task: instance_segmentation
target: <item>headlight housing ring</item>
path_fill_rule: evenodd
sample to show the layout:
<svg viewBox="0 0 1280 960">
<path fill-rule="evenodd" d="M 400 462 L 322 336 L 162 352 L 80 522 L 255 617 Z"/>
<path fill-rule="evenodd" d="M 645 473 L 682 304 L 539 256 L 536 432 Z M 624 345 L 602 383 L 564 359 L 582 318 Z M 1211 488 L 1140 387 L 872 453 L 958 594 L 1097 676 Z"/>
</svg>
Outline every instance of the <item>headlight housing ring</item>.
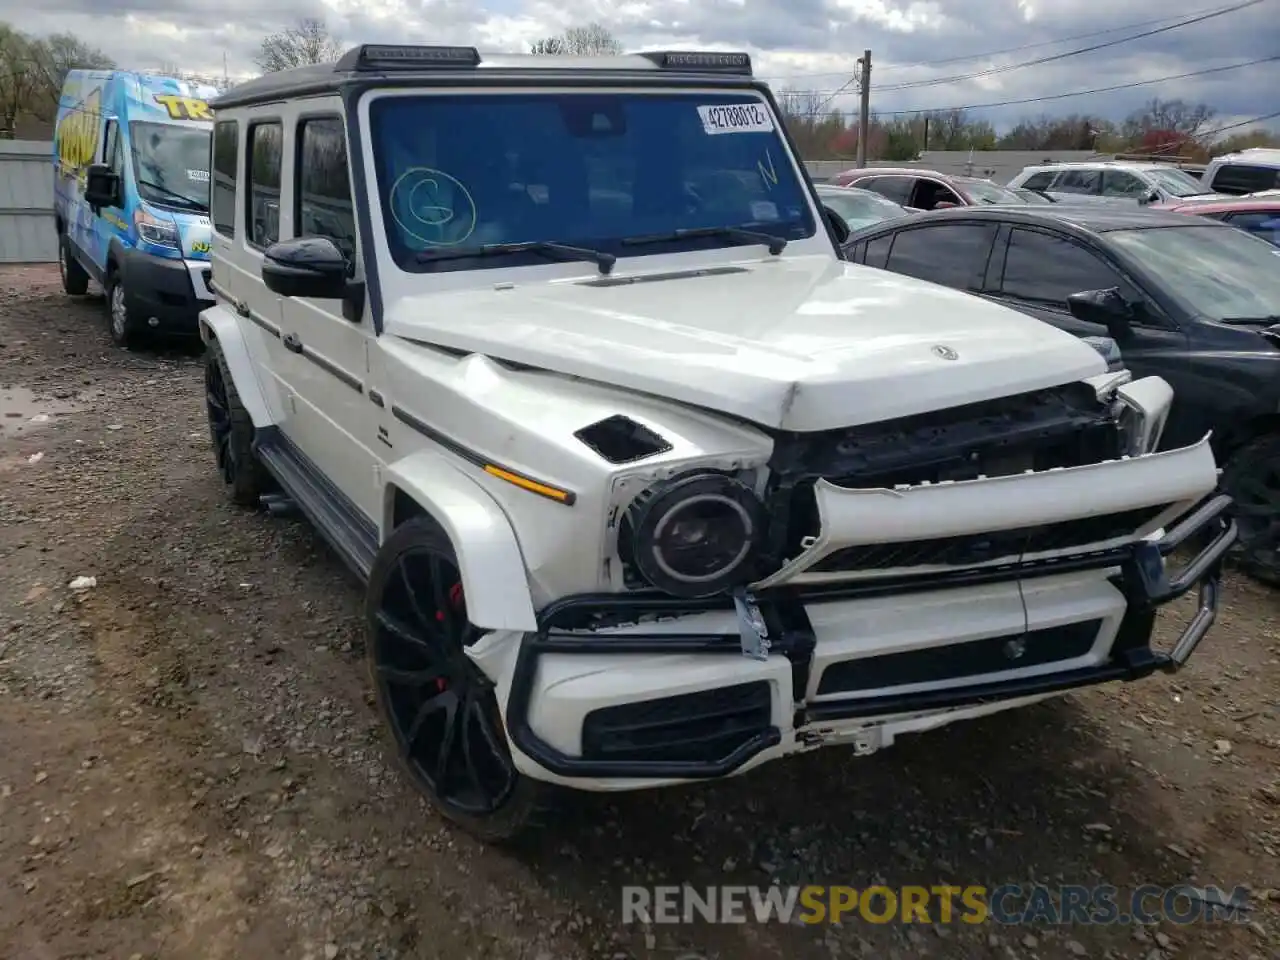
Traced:
<svg viewBox="0 0 1280 960">
<path fill-rule="evenodd" d="M 627 508 L 631 559 L 641 576 L 652 586 L 674 596 L 694 598 L 717 595 L 750 582 L 765 526 L 765 512 L 761 501 L 748 486 L 725 474 L 709 471 L 696 471 L 658 482 L 640 494 Z"/>
</svg>

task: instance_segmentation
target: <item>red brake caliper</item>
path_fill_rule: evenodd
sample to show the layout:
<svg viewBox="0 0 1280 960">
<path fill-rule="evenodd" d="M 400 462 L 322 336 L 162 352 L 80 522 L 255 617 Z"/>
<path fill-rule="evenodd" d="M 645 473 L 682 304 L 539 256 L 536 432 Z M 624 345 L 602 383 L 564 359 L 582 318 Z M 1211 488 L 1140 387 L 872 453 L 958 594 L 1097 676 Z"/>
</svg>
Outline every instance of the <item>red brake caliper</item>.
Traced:
<svg viewBox="0 0 1280 960">
<path fill-rule="evenodd" d="M 451 587 L 448 594 L 450 604 L 456 609 L 461 610 L 464 605 L 463 585 L 459 582 Z M 446 690 L 448 686 L 447 680 L 442 677 L 436 678 L 436 685 L 438 692 L 442 692 Z M 437 621 L 443 621 L 446 614 L 442 611 L 437 611 L 436 616 Z"/>
</svg>

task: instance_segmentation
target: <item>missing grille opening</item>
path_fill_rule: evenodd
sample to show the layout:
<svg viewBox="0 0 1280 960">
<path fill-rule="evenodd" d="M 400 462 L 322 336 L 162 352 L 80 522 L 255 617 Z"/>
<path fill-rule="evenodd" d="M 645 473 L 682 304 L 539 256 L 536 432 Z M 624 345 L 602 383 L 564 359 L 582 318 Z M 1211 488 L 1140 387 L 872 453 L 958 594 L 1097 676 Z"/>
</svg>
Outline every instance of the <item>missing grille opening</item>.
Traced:
<svg viewBox="0 0 1280 960">
<path fill-rule="evenodd" d="M 576 431 L 573 435 L 607 461 L 616 464 L 628 463 L 671 450 L 671 445 L 655 432 L 625 416 L 614 415 Z"/>
</svg>

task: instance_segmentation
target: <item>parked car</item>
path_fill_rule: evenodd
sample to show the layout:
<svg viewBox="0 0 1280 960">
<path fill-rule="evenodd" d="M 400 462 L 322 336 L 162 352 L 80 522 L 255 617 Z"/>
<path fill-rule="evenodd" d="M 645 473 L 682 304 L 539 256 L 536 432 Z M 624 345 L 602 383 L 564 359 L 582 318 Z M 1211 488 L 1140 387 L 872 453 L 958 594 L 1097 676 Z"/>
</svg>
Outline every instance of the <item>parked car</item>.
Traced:
<svg viewBox="0 0 1280 960">
<path fill-rule="evenodd" d="M 1255 235 L 1280 248 L 1280 191 L 1273 191 L 1271 198 L 1263 195 L 1241 197 L 1232 199 L 1161 205 L 1161 208 L 1222 221 Z"/>
<path fill-rule="evenodd" d="M 1168 202 L 1211 193 L 1199 180 L 1174 165 L 1131 161 L 1081 161 L 1027 166 L 1009 181 L 1009 188 L 1025 188 L 1043 193 L 1055 200 L 1077 203 L 1142 205 Z"/>
<path fill-rule="evenodd" d="M 210 262 L 210 233 L 208 217 L 211 114 L 206 100 L 216 89 L 173 78 L 126 72 L 78 70 L 68 72 L 61 93 L 54 134 L 54 221 L 58 232 L 60 273 L 66 294 L 84 295 L 91 278 L 105 289 L 107 329 L 117 345 L 129 347 L 153 333 L 196 336 L 198 313 L 214 301 L 202 277 Z"/>
<path fill-rule="evenodd" d="M 368 662 L 377 704 L 408 779 L 446 815 L 488 840 L 510 838 L 534 821 L 551 785 L 604 792 L 722 778 L 798 752 L 842 743 L 869 754 L 905 735 L 1074 689 L 1181 667 L 1213 623 L 1221 557 L 1235 537 L 1207 441 L 1154 454 L 1171 399 L 1165 381 L 1109 371 L 1097 349 L 995 303 L 842 261 L 837 246 L 848 234 L 799 171 L 774 98 L 743 53 L 656 52 L 582 60 L 451 48 L 362 45 L 333 63 L 269 72 L 216 100 L 213 288 L 219 302 L 203 313 L 208 420 L 219 474 L 234 503 L 296 505 L 365 583 Z M 327 197 L 352 197 L 357 245 L 352 255 L 287 214 L 259 231 L 248 215 L 255 190 L 275 190 L 288 213 L 321 180 Z M 1151 648 L 1152 608 L 1195 589 L 1203 612 L 1167 653 Z M 1191 535 L 1207 540 L 1185 569 L 1166 557 Z M 295 162 L 319 135 L 326 167 Z"/>
<path fill-rule="evenodd" d="M 840 187 L 827 184 L 815 184 L 816 192 L 822 203 L 840 215 L 851 230 L 887 220 L 908 216 L 913 212 L 872 191 L 849 187 Z"/>
<path fill-rule="evenodd" d="M 877 193 L 902 206 L 919 210 L 943 209 L 949 206 L 962 206 L 982 204 L 1031 203 L 1043 202 L 1043 197 L 1032 200 L 989 180 L 976 177 L 947 175 L 934 171 L 911 168 L 863 168 L 843 171 L 831 179 L 831 183 L 838 186 L 854 186 Z"/>
<path fill-rule="evenodd" d="M 1165 449 L 1191 443 L 1212 431 L 1212 445 L 1224 471 L 1224 485 L 1241 510 L 1240 564 L 1268 583 L 1280 580 L 1280 405 L 1280 261 L 1273 246 L 1223 223 L 1150 208 L 1025 206 L 943 211 L 870 227 L 853 234 L 845 249 L 850 261 L 944 284 L 1014 308 L 1079 336 L 1113 337 L 1135 376 L 1159 375 L 1174 387 L 1174 398 L 1163 442 Z"/>
<path fill-rule="evenodd" d="M 1280 149 L 1256 147 L 1213 158 L 1205 169 L 1201 179 L 1206 190 L 1212 190 L 1220 194 L 1245 195 L 1280 187 Z"/>
</svg>

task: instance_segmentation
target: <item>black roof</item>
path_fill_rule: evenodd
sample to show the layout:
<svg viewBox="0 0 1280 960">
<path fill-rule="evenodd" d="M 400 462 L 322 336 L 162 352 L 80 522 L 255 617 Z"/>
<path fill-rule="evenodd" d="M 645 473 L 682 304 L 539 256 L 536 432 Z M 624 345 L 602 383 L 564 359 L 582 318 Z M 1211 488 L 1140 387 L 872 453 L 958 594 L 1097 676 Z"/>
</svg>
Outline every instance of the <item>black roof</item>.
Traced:
<svg viewBox="0 0 1280 960">
<path fill-rule="evenodd" d="M 527 54 L 484 54 L 468 47 L 393 46 L 368 44 L 350 49 L 336 62 L 303 66 L 269 73 L 238 85 L 211 101 L 210 106 L 215 110 L 340 92 L 351 85 L 444 86 L 510 82 L 566 85 L 624 80 L 631 84 L 763 87 L 754 79 L 748 54 L 697 51 L 664 51 L 596 57 L 538 56 Z M 415 55 L 431 56 L 433 52 L 440 55 L 439 63 L 427 63 L 414 59 Z"/>
<path fill-rule="evenodd" d="M 1172 211 L 1156 210 L 1136 205 L 1050 203 L 967 206 L 920 213 L 907 220 L 894 220 L 866 228 L 866 233 L 879 226 L 892 226 L 899 229 L 915 224 L 937 219 L 988 219 L 1002 222 L 1041 223 L 1054 223 L 1072 226 L 1094 233 L 1150 228 L 1207 226 L 1231 229 L 1227 224 Z"/>
</svg>

